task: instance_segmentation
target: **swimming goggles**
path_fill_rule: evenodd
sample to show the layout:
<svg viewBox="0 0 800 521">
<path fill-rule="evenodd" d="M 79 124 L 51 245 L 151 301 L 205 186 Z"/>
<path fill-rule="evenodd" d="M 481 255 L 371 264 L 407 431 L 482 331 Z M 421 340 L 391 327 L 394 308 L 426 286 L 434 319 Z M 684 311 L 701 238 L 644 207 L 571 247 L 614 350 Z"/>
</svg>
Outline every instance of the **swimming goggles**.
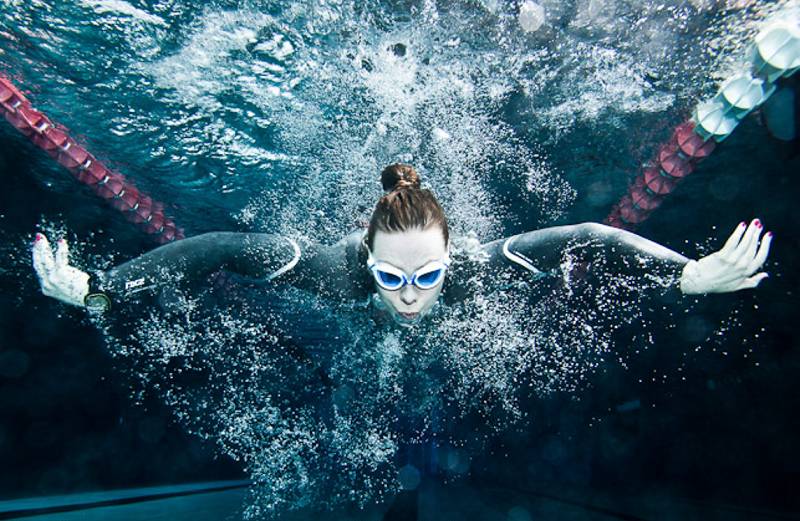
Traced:
<svg viewBox="0 0 800 521">
<path fill-rule="evenodd" d="M 437 286 L 442 280 L 450 264 L 450 259 L 448 255 L 443 259 L 433 261 L 425 265 L 412 274 L 410 278 L 402 270 L 384 262 L 377 262 L 376 263 L 370 251 L 367 263 L 368 269 L 370 270 L 377 284 L 382 288 L 389 291 L 395 291 L 400 289 L 407 285 L 412 284 L 418 288 L 424 290 L 431 289 Z"/>
</svg>

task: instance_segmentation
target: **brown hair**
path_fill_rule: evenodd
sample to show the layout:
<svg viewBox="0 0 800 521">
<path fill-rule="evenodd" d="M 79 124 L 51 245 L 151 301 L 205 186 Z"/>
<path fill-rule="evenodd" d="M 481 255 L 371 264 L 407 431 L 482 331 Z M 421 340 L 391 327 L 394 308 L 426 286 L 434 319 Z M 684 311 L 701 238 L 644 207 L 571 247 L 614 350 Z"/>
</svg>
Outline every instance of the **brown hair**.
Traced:
<svg viewBox="0 0 800 521">
<path fill-rule="evenodd" d="M 380 198 L 373 212 L 369 225 L 367 236 L 367 243 L 371 250 L 373 246 L 375 233 L 379 230 L 386 232 L 403 231 L 414 228 L 426 229 L 435 226 L 440 226 L 446 244 L 449 239 L 449 232 L 447 222 L 442 208 L 433 194 L 430 190 L 421 188 L 419 175 L 411 165 L 397 163 L 388 166 L 381 172 L 381 183 L 386 194 Z"/>
</svg>

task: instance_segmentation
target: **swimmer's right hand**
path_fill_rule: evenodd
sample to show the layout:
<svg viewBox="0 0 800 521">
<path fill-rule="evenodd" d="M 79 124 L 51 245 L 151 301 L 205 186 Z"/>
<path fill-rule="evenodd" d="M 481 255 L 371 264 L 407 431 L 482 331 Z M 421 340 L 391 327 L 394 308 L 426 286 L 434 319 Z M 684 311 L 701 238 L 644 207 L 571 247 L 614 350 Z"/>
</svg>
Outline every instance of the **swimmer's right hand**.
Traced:
<svg viewBox="0 0 800 521">
<path fill-rule="evenodd" d="M 37 233 L 34 242 L 32 250 L 33 266 L 39 280 L 43 294 L 57 299 L 68 304 L 83 307 L 85 298 L 89 292 L 89 274 L 69 265 L 68 260 L 68 246 L 64 239 L 59 240 L 54 254 L 49 242 L 43 234 Z"/>
</svg>

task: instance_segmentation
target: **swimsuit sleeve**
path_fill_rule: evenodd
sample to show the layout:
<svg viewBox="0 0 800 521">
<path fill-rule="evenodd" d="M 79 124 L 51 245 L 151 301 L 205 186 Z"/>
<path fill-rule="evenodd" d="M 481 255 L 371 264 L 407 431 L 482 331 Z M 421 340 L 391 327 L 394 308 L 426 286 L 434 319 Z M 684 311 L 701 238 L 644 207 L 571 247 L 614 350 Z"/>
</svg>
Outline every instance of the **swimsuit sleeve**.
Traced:
<svg viewBox="0 0 800 521">
<path fill-rule="evenodd" d="M 366 260 L 362 246 L 363 231 L 357 230 L 333 245 L 316 245 L 309 249 L 305 255 L 303 260 L 284 280 L 291 284 L 311 291 L 326 298 L 337 300 L 360 300 L 368 297 L 372 289 L 371 280 L 366 269 Z"/>
<path fill-rule="evenodd" d="M 107 271 L 94 273 L 91 283 L 93 288 L 107 295 L 112 305 L 132 298 L 137 294 L 156 291 L 165 286 L 201 280 L 219 270 L 226 270 L 249 277 L 271 280 L 282 277 L 301 261 L 302 253 L 297 243 L 290 239 L 271 234 L 221 232 L 213 232 L 170 243 Z"/>
<path fill-rule="evenodd" d="M 691 260 L 666 247 L 627 231 L 596 223 L 584 223 L 575 225 L 551 227 L 491 242 L 482 246 L 484 260 L 479 266 L 482 284 L 492 286 L 508 285 L 513 278 L 527 277 L 527 281 L 551 278 L 563 278 L 571 270 L 602 270 L 610 274 L 648 276 L 653 276 L 667 282 L 663 285 L 676 286 L 684 265 Z M 460 281 L 455 284 L 455 294 L 466 293 L 466 289 L 458 287 L 465 282 Z"/>
<path fill-rule="evenodd" d="M 222 232 L 213 232 L 170 243 L 105 272 L 96 273 L 91 282 L 94 289 L 107 295 L 112 304 L 137 299 L 145 293 L 155 293 L 164 287 L 201 281 L 216 271 L 223 270 L 251 278 L 288 284 L 317 293 L 321 296 L 340 300 L 359 299 L 369 295 L 369 281 L 365 279 L 365 270 L 361 270 L 360 232 L 352 234 L 334 245 L 313 245 L 303 249 L 293 239 L 271 234 Z"/>
<path fill-rule="evenodd" d="M 641 262 L 653 262 L 655 266 L 672 269 L 682 268 L 690 259 L 664 246 L 627 231 L 596 223 L 585 223 L 575 225 L 551 227 L 515 236 L 510 238 L 489 243 L 485 247 L 492 258 L 513 263 L 531 272 L 548 272 L 560 268 L 565 252 L 572 250 L 580 257 L 584 253 L 603 255 L 606 260 L 621 267 L 627 266 L 633 269 Z"/>
</svg>

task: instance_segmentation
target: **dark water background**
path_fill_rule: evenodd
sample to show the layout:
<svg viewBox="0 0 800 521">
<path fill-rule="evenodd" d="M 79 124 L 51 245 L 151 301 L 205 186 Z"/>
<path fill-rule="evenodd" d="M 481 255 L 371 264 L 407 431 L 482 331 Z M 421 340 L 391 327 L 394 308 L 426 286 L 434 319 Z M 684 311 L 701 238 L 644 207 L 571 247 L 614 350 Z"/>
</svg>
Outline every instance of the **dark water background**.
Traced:
<svg viewBox="0 0 800 521">
<path fill-rule="evenodd" d="M 477 477 L 513 481 L 519 471 L 528 476 L 531 468 L 542 481 L 573 483 L 635 495 L 656 491 L 679 496 L 794 511 L 800 508 L 795 490 L 800 476 L 798 372 L 800 368 L 797 339 L 798 273 L 798 158 L 787 159 L 784 144 L 769 139 L 763 128 L 750 120 L 638 230 L 643 235 L 681 250 L 684 240 L 703 242 L 713 223 L 735 224 L 740 217 L 759 216 L 777 236 L 767 268 L 771 275 L 757 291 L 710 297 L 682 330 L 656 338 L 655 347 L 631 359 L 628 371 L 611 364 L 591 382 L 591 389 L 577 396 L 555 395 L 529 405 L 535 418 L 530 432 L 511 434 L 475 467 Z M 171 420 L 169 411 L 155 401 L 135 406 L 98 333 L 83 321 L 79 310 L 67 309 L 40 294 L 33 275 L 12 269 L 1 273 L 2 301 L 0 336 L 0 462 L 0 490 L 5 498 L 240 476 L 235 464 L 214 459 L 212 448 L 183 433 Z M 6 254 L 15 256 L 27 246 L 43 212 L 62 215 L 70 230 L 92 230 L 113 238 L 122 255 L 133 256 L 152 247 L 148 240 L 76 186 L 73 192 L 54 194 L 43 186 L 34 166 L 43 161 L 37 150 L 5 127 L 2 131 L 2 231 Z M 713 326 L 733 310 L 738 308 L 741 324 L 716 341 L 706 340 Z M 599 220 L 604 214 L 581 211 L 580 200 L 573 218 L 564 221 Z M 701 346 L 700 350 L 681 357 L 691 345 Z"/>
</svg>

